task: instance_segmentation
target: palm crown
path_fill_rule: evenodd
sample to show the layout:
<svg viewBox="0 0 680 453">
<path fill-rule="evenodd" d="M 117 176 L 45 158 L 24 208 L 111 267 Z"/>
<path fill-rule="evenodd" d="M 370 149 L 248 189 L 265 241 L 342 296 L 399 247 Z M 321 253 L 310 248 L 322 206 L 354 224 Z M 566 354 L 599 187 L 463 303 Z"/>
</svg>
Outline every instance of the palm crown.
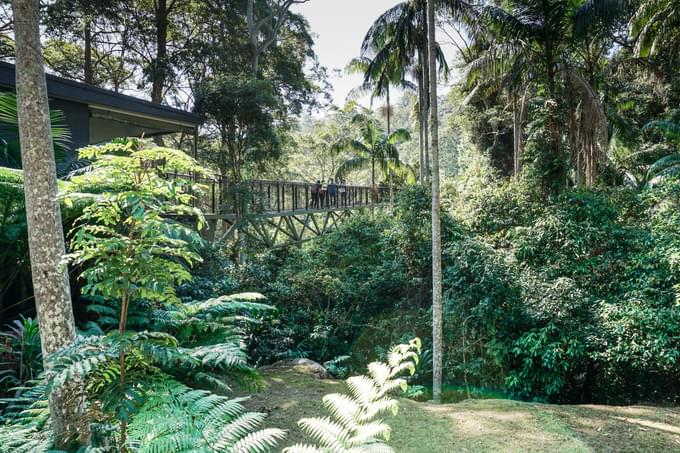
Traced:
<svg viewBox="0 0 680 453">
<path fill-rule="evenodd" d="M 362 113 L 353 116 L 352 123 L 359 128 L 359 139 L 344 139 L 337 142 L 333 145 L 334 152 L 348 151 L 353 153 L 355 157 L 349 159 L 342 164 L 336 173 L 337 179 L 342 179 L 352 171 L 369 168 L 371 169 L 371 185 L 375 188 L 375 179 L 376 163 L 384 171 L 391 167 L 396 168 L 403 166 L 399 160 L 398 145 L 410 139 L 410 133 L 404 129 L 398 129 L 388 134 L 383 130 L 378 121 Z"/>
</svg>

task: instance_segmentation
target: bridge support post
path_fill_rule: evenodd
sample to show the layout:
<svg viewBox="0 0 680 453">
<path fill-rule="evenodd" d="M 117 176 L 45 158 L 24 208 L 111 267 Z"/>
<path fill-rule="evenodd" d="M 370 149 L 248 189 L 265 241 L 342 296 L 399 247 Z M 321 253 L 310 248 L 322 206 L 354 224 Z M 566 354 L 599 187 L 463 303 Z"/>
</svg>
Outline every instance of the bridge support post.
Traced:
<svg viewBox="0 0 680 453">
<path fill-rule="evenodd" d="M 218 223 L 218 219 L 206 219 L 207 227 L 201 231 L 201 235 L 204 240 L 211 242 L 215 241 L 216 232 Z"/>
</svg>

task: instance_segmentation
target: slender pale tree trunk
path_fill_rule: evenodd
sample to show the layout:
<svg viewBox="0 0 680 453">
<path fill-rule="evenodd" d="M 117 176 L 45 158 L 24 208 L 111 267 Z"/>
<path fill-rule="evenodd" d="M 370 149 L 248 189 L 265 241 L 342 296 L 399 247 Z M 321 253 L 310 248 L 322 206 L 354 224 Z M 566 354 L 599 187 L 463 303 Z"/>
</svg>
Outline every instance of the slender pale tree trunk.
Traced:
<svg viewBox="0 0 680 453">
<path fill-rule="evenodd" d="M 513 175 L 515 182 L 519 182 L 520 166 L 520 159 L 521 137 L 522 125 L 521 100 L 519 99 L 516 91 L 512 91 L 511 95 L 513 108 Z"/>
<path fill-rule="evenodd" d="M 423 117 L 424 115 L 424 85 L 423 68 L 425 64 L 422 53 L 419 49 L 418 54 L 419 63 L 418 86 L 419 105 L 417 114 L 419 123 L 419 147 L 420 155 L 419 181 L 422 186 L 425 182 L 424 174 L 425 170 L 424 149 L 425 136 Z"/>
<path fill-rule="evenodd" d="M 513 179 L 517 182 L 519 177 L 518 164 L 518 131 L 519 115 L 516 97 L 514 93 L 512 96 L 513 118 Z"/>
<path fill-rule="evenodd" d="M 386 112 L 387 116 L 387 132 L 388 138 L 391 134 L 391 116 L 390 93 L 389 85 L 388 83 L 386 92 L 387 110 Z M 389 188 L 389 199 L 390 209 L 392 209 L 394 201 L 393 192 L 393 176 L 392 172 L 391 163 L 389 159 L 388 162 Z"/>
<path fill-rule="evenodd" d="M 430 184 L 431 173 L 430 154 L 429 131 L 431 126 L 427 117 L 431 114 L 430 108 L 431 98 L 430 88 L 431 72 L 430 53 L 436 54 L 436 47 L 431 51 L 429 44 L 429 24 L 430 20 L 428 10 L 427 12 L 428 5 L 424 2 L 422 5 L 424 19 L 422 25 L 422 35 L 426 38 L 422 46 L 423 60 L 423 77 L 424 81 L 423 85 L 424 91 L 423 121 L 424 135 L 424 158 L 425 172 L 424 172 L 426 184 Z M 436 61 L 435 63 L 435 72 L 436 70 Z"/>
<path fill-rule="evenodd" d="M 46 370 L 50 376 L 49 355 L 60 349 L 73 343 L 75 336 L 75 328 L 69 283 L 66 267 L 61 263 L 65 253 L 65 246 L 60 209 L 57 197 L 56 168 L 50 127 L 48 99 L 39 32 L 39 0 L 14 0 L 13 5 L 16 46 L 16 84 L 21 151 L 24 174 L 24 187 L 31 271 L 37 315 L 40 327 L 41 346 Z M 78 422 L 81 418 L 82 401 L 78 391 L 80 387 L 73 388 L 69 386 L 50 392 L 49 405 L 52 427 L 56 436 L 56 447 L 63 450 L 78 437 Z"/>
<path fill-rule="evenodd" d="M 428 31 L 429 89 L 430 99 L 429 108 L 431 117 L 430 124 L 431 128 L 432 184 L 432 262 L 433 338 L 433 401 L 441 404 L 442 368 L 442 270 L 441 245 L 440 197 L 439 152 L 437 80 L 435 30 L 435 13 L 434 0 L 427 0 Z"/>
<path fill-rule="evenodd" d="M 424 95 L 423 97 L 424 101 L 423 112 L 424 146 L 424 165 L 425 169 L 424 173 L 426 185 L 430 183 L 431 172 L 430 157 L 430 149 L 431 145 L 429 141 L 430 127 L 428 116 L 431 114 L 430 105 L 430 99 L 431 91 L 429 87 L 430 83 L 429 52 L 426 45 L 424 56 L 425 62 L 423 79 L 424 77 Z"/>
</svg>

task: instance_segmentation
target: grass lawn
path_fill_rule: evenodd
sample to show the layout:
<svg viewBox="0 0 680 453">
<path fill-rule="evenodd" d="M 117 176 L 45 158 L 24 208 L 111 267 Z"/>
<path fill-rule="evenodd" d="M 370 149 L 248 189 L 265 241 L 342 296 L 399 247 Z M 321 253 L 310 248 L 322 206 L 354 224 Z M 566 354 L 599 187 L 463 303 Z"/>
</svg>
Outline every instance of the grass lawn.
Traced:
<svg viewBox="0 0 680 453">
<path fill-rule="evenodd" d="M 393 429 L 390 444 L 399 453 L 497 452 L 549 452 L 553 453 L 584 452 L 680 452 L 680 408 L 660 408 L 648 406 L 630 406 L 624 407 L 589 405 L 578 406 L 537 404 L 495 399 L 469 400 L 454 404 L 436 405 L 403 400 L 397 417 L 387 419 Z M 343 381 L 320 380 L 306 373 L 290 369 L 271 369 L 261 372 L 268 388 L 253 396 L 246 404 L 247 409 L 269 413 L 266 426 L 290 431 L 284 446 L 307 440 L 295 424 L 300 418 L 325 415 L 321 399 L 324 394 L 345 391 Z"/>
</svg>

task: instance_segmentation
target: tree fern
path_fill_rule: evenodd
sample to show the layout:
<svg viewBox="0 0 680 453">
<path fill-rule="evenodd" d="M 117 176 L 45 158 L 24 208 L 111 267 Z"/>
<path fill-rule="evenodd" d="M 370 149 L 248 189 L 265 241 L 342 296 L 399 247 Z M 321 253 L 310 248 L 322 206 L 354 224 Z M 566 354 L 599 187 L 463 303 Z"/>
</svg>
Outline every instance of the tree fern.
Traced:
<svg viewBox="0 0 680 453">
<path fill-rule="evenodd" d="M 398 345 L 391 350 L 387 363 L 375 362 L 368 365 L 368 375 L 352 377 L 346 380 L 350 394 L 328 394 L 322 400 L 331 416 L 320 418 L 307 418 L 300 420 L 299 425 L 318 445 L 297 444 L 284 450 L 284 453 L 311 453 L 390 452 L 394 451 L 384 442 L 389 440 L 391 428 L 381 417 L 388 413 L 396 415 L 398 408 L 398 401 L 391 396 L 397 390 L 406 391 L 408 382 L 400 376 L 406 372 L 412 375 L 419 361 L 421 346 L 420 339 L 414 339 L 408 344 Z"/>
</svg>

